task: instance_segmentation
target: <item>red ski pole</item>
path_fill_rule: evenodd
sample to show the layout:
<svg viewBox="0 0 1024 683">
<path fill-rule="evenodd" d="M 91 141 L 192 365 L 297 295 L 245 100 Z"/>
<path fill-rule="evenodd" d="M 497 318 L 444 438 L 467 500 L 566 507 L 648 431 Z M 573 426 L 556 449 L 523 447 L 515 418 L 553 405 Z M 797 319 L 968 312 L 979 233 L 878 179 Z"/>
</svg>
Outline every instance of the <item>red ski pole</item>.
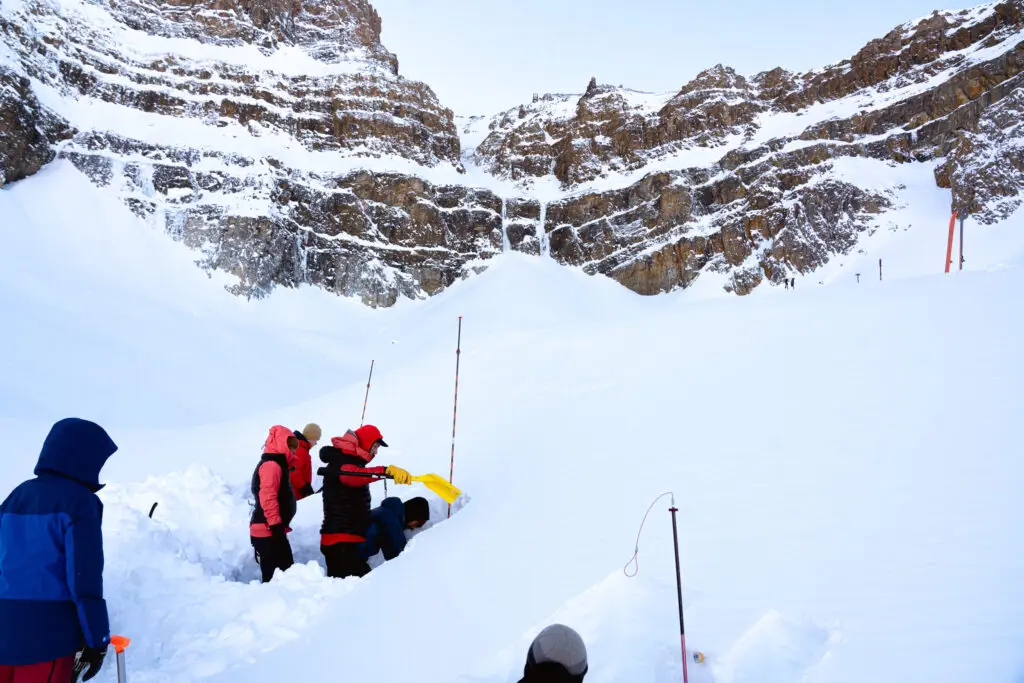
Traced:
<svg viewBox="0 0 1024 683">
<path fill-rule="evenodd" d="M 451 454 L 449 484 L 453 484 L 454 458 L 457 409 L 458 385 L 459 377 L 459 366 L 461 350 L 461 324 L 462 316 L 458 316 L 458 333 L 456 354 L 455 393 L 453 412 L 453 424 Z M 447 518 L 450 518 L 451 508 L 451 504 L 448 504 Z"/>
</svg>

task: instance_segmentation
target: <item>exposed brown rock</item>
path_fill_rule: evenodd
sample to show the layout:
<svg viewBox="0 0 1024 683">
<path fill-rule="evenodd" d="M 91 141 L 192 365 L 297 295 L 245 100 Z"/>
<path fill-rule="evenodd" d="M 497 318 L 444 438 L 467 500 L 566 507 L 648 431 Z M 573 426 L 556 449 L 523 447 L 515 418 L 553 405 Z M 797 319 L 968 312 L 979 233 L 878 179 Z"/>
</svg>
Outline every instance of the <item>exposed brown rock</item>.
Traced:
<svg viewBox="0 0 1024 683">
<path fill-rule="evenodd" d="M 29 80 L 6 68 L 0 67 L 0 186 L 19 180 L 35 173 L 55 156 L 50 145 L 68 134 L 58 120 L 41 108 L 30 87 Z"/>
</svg>

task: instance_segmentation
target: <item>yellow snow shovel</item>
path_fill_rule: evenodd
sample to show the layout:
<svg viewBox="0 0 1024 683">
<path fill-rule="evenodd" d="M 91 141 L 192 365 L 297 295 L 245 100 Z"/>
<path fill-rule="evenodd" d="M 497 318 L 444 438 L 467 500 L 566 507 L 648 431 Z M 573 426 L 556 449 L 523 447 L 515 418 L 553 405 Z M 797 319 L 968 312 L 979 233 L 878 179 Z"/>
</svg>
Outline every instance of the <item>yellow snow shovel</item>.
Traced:
<svg viewBox="0 0 1024 683">
<path fill-rule="evenodd" d="M 427 474 L 423 475 L 410 475 L 411 481 L 420 482 L 430 490 L 435 493 L 450 505 L 461 495 L 461 490 L 454 486 L 437 474 Z M 381 475 L 368 473 L 344 471 L 340 473 L 344 476 L 358 476 L 370 478 L 378 478 L 395 479 L 392 475 L 387 474 Z M 318 474 L 325 475 L 324 468 L 319 468 Z"/>
<path fill-rule="evenodd" d="M 450 505 L 461 495 L 461 491 L 437 474 L 427 474 L 423 475 L 411 476 L 411 480 L 422 483 L 430 490 L 435 493 Z"/>
</svg>

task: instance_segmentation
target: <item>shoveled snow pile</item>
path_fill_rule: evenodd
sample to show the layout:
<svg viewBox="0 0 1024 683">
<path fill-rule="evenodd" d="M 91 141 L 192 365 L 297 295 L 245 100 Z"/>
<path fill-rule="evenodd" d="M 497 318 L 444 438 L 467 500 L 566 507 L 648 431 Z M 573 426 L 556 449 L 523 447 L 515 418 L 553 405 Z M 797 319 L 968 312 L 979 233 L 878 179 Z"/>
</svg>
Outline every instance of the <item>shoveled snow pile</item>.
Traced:
<svg viewBox="0 0 1024 683">
<path fill-rule="evenodd" d="M 839 285 L 758 292 L 741 299 L 696 300 L 686 293 L 640 298 L 611 281 L 520 254 L 503 255 L 485 272 L 430 300 L 373 311 L 311 289 L 279 290 L 260 303 L 234 299 L 192 266 L 188 253 L 60 163 L 0 192 L 0 222 L 11 225 L 0 260 L 0 307 L 7 322 L 0 418 L 6 454 L 0 481 L 5 491 L 31 474 L 39 445 L 52 421 L 70 414 L 102 421 L 120 447 L 104 472 L 106 589 L 114 631 L 130 636 L 129 677 L 134 683 L 347 680 L 503 683 L 518 680 L 531 636 L 554 620 L 576 627 L 590 648 L 589 683 L 681 681 L 669 497 L 656 503 L 639 537 L 638 574 L 625 576 L 643 515 L 657 496 L 671 491 L 677 504 L 688 646 L 707 655 L 688 669 L 696 683 L 1019 682 L 1024 670 L 1023 527 L 1024 366 L 1017 351 L 1024 324 L 1020 243 L 980 226 L 974 235 L 965 272 L 941 274 L 946 225 L 888 234 L 890 248 L 931 256 L 935 275 L 854 282 L 849 270 Z M 259 585 L 248 539 L 249 481 L 268 427 L 318 421 L 332 437 L 359 424 L 370 361 L 375 363 L 366 416 L 392 444 L 377 460 L 448 476 L 458 316 L 462 327 L 454 480 L 465 493 L 446 520 L 447 506 L 419 485 L 388 488 L 393 496 L 427 495 L 434 518 L 399 557 L 362 579 L 326 580 L 318 548 L 319 496 L 302 502 L 292 538 L 298 564 L 268 585 Z M 96 681 L 116 680 L 110 665 Z M 1006 229 L 1024 230 L 1019 214 Z"/>
</svg>

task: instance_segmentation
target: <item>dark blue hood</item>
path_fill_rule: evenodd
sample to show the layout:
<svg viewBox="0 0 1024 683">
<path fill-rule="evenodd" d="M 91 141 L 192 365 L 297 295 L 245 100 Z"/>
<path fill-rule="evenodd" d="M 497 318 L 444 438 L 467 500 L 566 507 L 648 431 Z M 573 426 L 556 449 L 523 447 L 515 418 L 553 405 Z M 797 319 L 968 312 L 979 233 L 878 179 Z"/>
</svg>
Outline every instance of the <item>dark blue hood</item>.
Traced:
<svg viewBox="0 0 1024 683">
<path fill-rule="evenodd" d="M 100 489 L 99 474 L 106 461 L 118 448 L 103 428 L 92 422 L 76 418 L 66 418 L 54 424 L 45 440 L 34 472 L 38 475 L 44 472 L 56 473 L 84 484 L 95 490 Z"/>
<path fill-rule="evenodd" d="M 387 497 L 381 501 L 380 507 L 393 513 L 397 519 L 400 528 L 404 528 L 405 524 L 405 507 L 403 502 L 400 498 L 394 497 Z"/>
</svg>

